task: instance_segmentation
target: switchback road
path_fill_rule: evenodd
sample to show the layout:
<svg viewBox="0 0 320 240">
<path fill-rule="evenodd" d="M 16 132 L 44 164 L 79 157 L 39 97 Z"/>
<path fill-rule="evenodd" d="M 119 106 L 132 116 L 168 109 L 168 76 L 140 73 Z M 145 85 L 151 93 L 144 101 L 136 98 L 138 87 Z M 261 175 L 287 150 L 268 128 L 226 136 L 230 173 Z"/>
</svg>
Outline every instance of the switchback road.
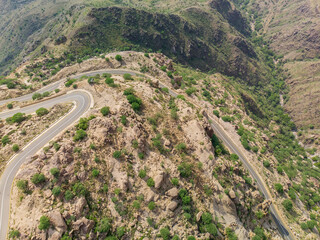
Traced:
<svg viewBox="0 0 320 240">
<path fill-rule="evenodd" d="M 34 112 L 41 107 L 49 108 L 58 103 L 72 102 L 76 103 L 74 109 L 40 135 L 25 147 L 16 155 L 9 162 L 0 180 L 0 239 L 6 239 L 8 227 L 8 223 L 10 208 L 10 195 L 12 186 L 15 176 L 23 162 L 29 157 L 33 155 L 52 139 L 65 129 L 70 126 L 82 116 L 93 104 L 92 96 L 86 91 L 76 90 L 69 93 L 34 104 L 23 108 L 10 111 L 4 113 L 0 113 L 0 120 L 11 116 L 17 112 L 27 113 L 28 114 Z M 247 170 L 256 182 L 260 190 L 264 195 L 266 199 L 272 200 L 272 197 L 259 174 L 223 128 L 213 117 L 206 115 L 210 121 L 215 133 L 233 153 L 237 154 Z M 278 210 L 274 204 L 271 204 L 270 209 L 271 214 L 281 234 L 285 240 L 293 240 L 295 239 L 290 230 L 285 224 L 280 215 Z M 74 76 L 70 76 L 70 78 L 79 78 L 83 76 L 93 76 L 97 74 L 109 73 L 114 74 L 123 74 L 128 73 L 134 75 L 142 73 L 134 71 L 122 69 L 104 69 L 95 71 L 78 74 Z M 52 91 L 59 87 L 67 78 L 64 78 L 41 89 L 37 92 L 42 93 L 48 91 Z M 17 101 L 19 102 L 31 100 L 33 93 L 19 97 L 0 101 L 0 105 L 10 102 Z M 167 87 L 171 96 L 175 97 L 179 94 L 160 82 L 159 87 Z"/>
</svg>

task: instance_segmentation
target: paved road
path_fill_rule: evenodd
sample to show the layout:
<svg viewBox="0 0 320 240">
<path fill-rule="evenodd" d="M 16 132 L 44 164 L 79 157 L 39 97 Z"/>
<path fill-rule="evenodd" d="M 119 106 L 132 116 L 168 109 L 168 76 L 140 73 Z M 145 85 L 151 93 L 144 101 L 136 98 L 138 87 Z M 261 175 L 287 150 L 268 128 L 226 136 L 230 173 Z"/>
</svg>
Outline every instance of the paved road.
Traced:
<svg viewBox="0 0 320 240">
<path fill-rule="evenodd" d="M 41 107 L 49 108 L 55 104 L 65 102 L 70 102 L 72 101 L 76 103 L 75 109 L 68 114 L 61 120 L 57 123 L 49 128 L 11 160 L 7 166 L 0 180 L 0 239 L 5 239 L 8 227 L 9 211 L 10 204 L 9 202 L 12 182 L 22 163 L 25 162 L 27 157 L 33 155 L 52 139 L 62 131 L 80 118 L 90 107 L 92 100 L 88 93 L 78 90 L 37 104 L 28 106 L 28 107 L 0 114 L 1 119 L 11 116 L 17 112 L 31 113 Z M 251 175 L 256 181 L 257 185 L 264 195 L 266 199 L 272 199 L 272 198 L 264 183 L 261 179 L 259 175 L 252 166 L 218 122 L 209 116 L 206 116 L 212 121 L 211 125 L 216 134 L 233 153 L 237 154 L 244 165 Z M 284 239 L 289 240 L 293 240 L 295 239 L 291 233 L 286 227 L 278 213 L 278 211 L 274 205 L 270 205 L 270 212 L 278 228 Z M 69 78 L 79 78 L 84 75 L 89 76 L 93 76 L 97 74 L 107 73 L 116 74 L 122 74 L 129 73 L 133 75 L 139 74 L 137 72 L 128 70 L 102 69 L 104 70 L 93 71 L 72 76 Z M 60 84 L 66 80 L 65 78 L 43 88 L 37 92 L 42 93 L 46 91 L 51 91 L 59 87 Z M 17 98 L 0 101 L 0 105 L 13 101 L 26 101 L 31 99 L 33 94 L 28 94 Z M 177 93 L 168 88 L 171 96 L 177 97 Z M 160 82 L 159 87 L 168 87 L 161 83 Z"/>
<path fill-rule="evenodd" d="M 90 107 L 92 103 L 92 98 L 86 91 L 76 90 L 64 95 L 54 98 L 20 109 L 13 110 L 5 113 L 0 113 L 0 119 L 4 119 L 18 112 L 26 113 L 27 114 L 35 112 L 38 108 L 42 107 L 49 108 L 58 103 L 75 102 L 75 108 L 59 121 L 44 132 L 22 150 L 8 163 L 6 168 L 1 177 L 0 182 L 0 240 L 6 239 L 10 207 L 10 194 L 13 180 L 21 165 L 26 161 L 27 157 L 34 155 L 38 151 L 46 144 L 66 128 L 70 126 L 82 116 Z M 135 75 L 135 72 L 124 70 L 107 69 L 84 73 L 71 77 L 74 78 L 79 78 L 84 75 L 89 76 L 93 76 L 97 74 L 108 73 L 121 75 L 122 74 L 129 73 Z M 4 104 L 11 101 L 24 101 L 31 100 L 33 94 L 28 94 L 17 98 L 0 101 L 0 104 Z M 47 86 L 37 92 L 51 91 L 59 87 L 60 84 L 67 79 L 62 79 L 55 83 Z"/>
</svg>

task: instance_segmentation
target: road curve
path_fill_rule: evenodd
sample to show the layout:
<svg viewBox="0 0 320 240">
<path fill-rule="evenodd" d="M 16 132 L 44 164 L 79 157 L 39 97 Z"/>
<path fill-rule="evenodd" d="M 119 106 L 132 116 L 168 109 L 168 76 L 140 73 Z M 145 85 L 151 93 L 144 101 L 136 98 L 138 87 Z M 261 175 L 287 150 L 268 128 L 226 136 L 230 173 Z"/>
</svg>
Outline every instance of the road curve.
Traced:
<svg viewBox="0 0 320 240">
<path fill-rule="evenodd" d="M 75 108 L 60 120 L 40 135 L 22 150 L 13 158 L 9 162 L 0 180 L 0 239 L 6 239 L 10 207 L 10 194 L 13 180 L 22 163 L 26 161 L 27 157 L 33 155 L 58 134 L 80 118 L 90 107 L 92 100 L 88 93 L 80 90 L 77 90 L 70 93 L 20 109 L 14 110 L 0 114 L 0 119 L 6 118 L 12 116 L 15 112 L 31 113 L 41 107 L 45 107 L 48 108 L 58 103 L 69 102 L 75 102 Z M 272 199 L 271 195 L 265 186 L 259 175 L 254 169 L 223 128 L 212 118 L 207 116 L 211 121 L 211 125 L 215 132 L 215 133 L 233 153 L 237 154 L 244 165 L 256 182 L 259 188 L 264 195 L 266 199 Z M 284 239 L 289 240 L 295 240 L 290 230 L 288 231 L 280 216 L 276 207 L 272 204 L 270 208 L 271 215 Z M 109 73 L 114 74 L 123 74 L 128 73 L 134 75 L 139 74 L 139 72 L 122 69 L 104 69 L 96 71 L 87 72 L 71 76 L 68 78 L 79 78 L 83 76 L 93 76 L 97 74 Z M 66 81 L 66 77 L 49 85 L 35 92 L 42 93 L 48 91 L 52 91 L 57 88 L 62 82 Z M 19 97 L 0 101 L 0 105 L 14 101 L 26 101 L 32 98 L 33 93 Z M 177 93 L 169 88 L 160 82 L 159 87 L 167 87 L 171 96 L 177 97 Z"/>
<path fill-rule="evenodd" d="M 41 134 L 24 148 L 16 155 L 11 159 L 3 173 L 0 180 L 0 239 L 6 239 L 10 209 L 10 195 L 13 181 L 20 167 L 27 159 L 29 157 L 33 155 L 37 152 L 56 136 L 65 129 L 70 126 L 82 116 L 90 107 L 93 103 L 93 99 L 88 92 L 81 90 L 75 90 L 63 95 L 53 98 L 19 109 L 15 109 L 11 111 L 0 113 L 0 119 L 4 119 L 18 112 L 29 114 L 34 112 L 41 107 L 49 108 L 58 103 L 75 102 L 75 107 L 69 113 Z M 106 69 L 78 74 L 69 78 L 79 78 L 82 76 L 93 76 L 97 74 L 107 73 L 116 74 L 123 74 L 128 73 L 134 75 L 137 73 L 128 70 L 116 69 Z M 0 101 L 0 105 L 14 101 L 27 101 L 32 99 L 33 93 L 19 97 Z M 51 91 L 59 87 L 60 84 L 66 80 L 65 78 L 56 82 L 41 89 L 37 92 L 42 93 L 46 91 Z"/>
</svg>

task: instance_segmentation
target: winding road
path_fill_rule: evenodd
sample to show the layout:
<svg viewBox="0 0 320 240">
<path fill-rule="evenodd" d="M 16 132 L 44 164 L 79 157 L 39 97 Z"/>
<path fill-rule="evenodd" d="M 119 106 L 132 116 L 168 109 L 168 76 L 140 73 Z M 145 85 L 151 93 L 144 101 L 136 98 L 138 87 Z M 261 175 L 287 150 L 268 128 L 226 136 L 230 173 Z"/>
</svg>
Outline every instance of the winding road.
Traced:
<svg viewBox="0 0 320 240">
<path fill-rule="evenodd" d="M 33 155 L 37 152 L 56 136 L 79 119 L 79 118 L 93 106 L 93 99 L 90 93 L 82 90 L 74 90 L 62 95 L 20 109 L 16 109 L 2 113 L 0 113 L 0 119 L 4 119 L 18 112 L 29 114 L 34 112 L 41 107 L 49 108 L 58 103 L 74 102 L 75 106 L 69 113 L 52 125 L 45 131 L 26 146 L 9 161 L 0 179 L 0 240 L 6 239 L 10 209 L 10 195 L 13 181 L 21 165 L 25 162 L 27 158 Z M 218 122 L 209 115 L 205 116 L 211 121 L 211 125 L 216 134 L 233 153 L 237 154 L 242 162 L 256 182 L 259 188 L 266 198 L 272 200 L 272 197 L 265 184 L 259 175 L 255 170 L 242 152 L 233 141 L 228 134 Z M 293 240 L 295 239 L 290 231 L 284 223 L 276 207 L 272 204 L 270 207 L 271 214 L 283 238 L 287 240 Z M 70 78 L 79 78 L 83 76 L 92 76 L 105 73 L 116 74 L 121 75 L 127 73 L 134 75 L 139 74 L 139 72 L 122 69 L 104 69 L 70 76 Z M 42 93 L 48 91 L 52 91 L 58 88 L 62 83 L 66 81 L 66 77 L 39 90 L 37 92 Z M 0 101 L 0 105 L 15 101 L 19 102 L 31 100 L 33 93 L 19 97 Z M 175 97 L 179 95 L 160 82 L 159 87 L 167 87 L 170 95 Z"/>
</svg>

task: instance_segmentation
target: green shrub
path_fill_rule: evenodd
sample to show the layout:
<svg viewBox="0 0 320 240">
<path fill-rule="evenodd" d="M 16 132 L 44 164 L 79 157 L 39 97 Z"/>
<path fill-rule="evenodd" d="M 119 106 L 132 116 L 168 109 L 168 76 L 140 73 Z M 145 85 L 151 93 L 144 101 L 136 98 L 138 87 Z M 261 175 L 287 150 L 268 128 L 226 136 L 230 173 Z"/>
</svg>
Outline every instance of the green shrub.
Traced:
<svg viewBox="0 0 320 240">
<path fill-rule="evenodd" d="M 121 123 L 125 126 L 127 123 L 127 117 L 124 115 L 123 115 L 119 118 L 121 119 Z"/>
<path fill-rule="evenodd" d="M 17 230 L 11 230 L 9 233 L 9 238 L 12 239 L 18 239 L 20 236 L 21 235 L 19 231 Z"/>
<path fill-rule="evenodd" d="M 53 146 L 56 152 L 57 151 L 60 149 L 61 146 L 57 143 L 55 142 L 54 141 Z"/>
<path fill-rule="evenodd" d="M 308 227 L 307 223 L 304 222 L 300 224 L 300 225 L 303 230 L 307 230 L 308 228 Z"/>
<path fill-rule="evenodd" d="M 51 225 L 50 220 L 49 218 L 45 216 L 41 216 L 40 219 L 40 223 L 38 227 L 40 230 L 47 230 L 50 226 Z"/>
<path fill-rule="evenodd" d="M 8 109 L 12 109 L 13 108 L 13 104 L 11 103 L 10 102 L 7 106 Z"/>
<path fill-rule="evenodd" d="M 277 171 L 279 174 L 283 174 L 283 168 L 281 166 L 277 166 Z"/>
<path fill-rule="evenodd" d="M 6 122 L 10 124 L 16 123 L 20 123 L 26 119 L 25 114 L 23 113 L 17 113 L 13 115 L 13 116 L 6 119 Z"/>
<path fill-rule="evenodd" d="M 235 233 L 231 228 L 226 228 L 226 232 L 228 239 L 229 240 L 237 240 L 238 238 Z"/>
<path fill-rule="evenodd" d="M 41 99 L 42 97 L 43 96 L 39 93 L 34 93 L 32 97 L 33 100 Z"/>
<path fill-rule="evenodd" d="M 44 174 L 40 173 L 41 174 L 37 173 L 33 175 L 31 179 L 31 182 L 36 185 L 41 183 L 45 182 L 46 178 L 45 178 Z"/>
<path fill-rule="evenodd" d="M 60 174 L 60 170 L 57 168 L 52 168 L 51 170 L 50 168 L 50 172 L 54 177 L 58 178 Z"/>
<path fill-rule="evenodd" d="M 290 188 L 288 192 L 289 197 L 293 200 L 297 199 L 296 198 L 295 190 L 292 188 Z"/>
<path fill-rule="evenodd" d="M 167 68 L 164 64 L 163 66 L 160 67 L 161 70 L 165 72 L 166 72 Z"/>
<path fill-rule="evenodd" d="M 179 184 L 179 182 L 178 178 L 173 178 L 172 177 L 171 182 L 174 186 L 178 186 Z"/>
<path fill-rule="evenodd" d="M 120 239 L 124 236 L 126 232 L 125 227 L 118 227 L 116 231 L 116 236 L 117 234 L 118 239 Z"/>
<path fill-rule="evenodd" d="M 138 176 L 141 178 L 145 178 L 146 176 L 146 170 L 142 169 L 141 171 L 140 169 Z"/>
<path fill-rule="evenodd" d="M 84 130 L 80 129 L 81 130 L 77 130 L 76 133 L 73 138 L 74 141 L 80 141 L 86 137 L 87 137 L 87 134 Z"/>
<path fill-rule="evenodd" d="M 14 152 L 18 152 L 19 150 L 19 145 L 18 144 L 14 144 L 12 147 L 12 149 Z"/>
<path fill-rule="evenodd" d="M 37 110 L 36 111 L 37 116 L 43 116 L 49 113 L 49 111 L 45 108 L 40 108 Z"/>
<path fill-rule="evenodd" d="M 291 201 L 292 200 L 287 199 L 283 201 L 282 204 L 284 208 L 288 211 L 291 211 L 293 207 L 293 205 Z"/>
<path fill-rule="evenodd" d="M 240 158 L 239 157 L 237 154 L 232 153 L 230 156 L 231 160 L 236 161 Z"/>
<path fill-rule="evenodd" d="M 80 196 L 86 196 L 88 193 L 88 191 L 82 183 L 75 183 L 73 187 L 73 191 L 75 195 Z"/>
<path fill-rule="evenodd" d="M 167 228 L 164 228 L 160 229 L 160 234 L 163 240 L 169 240 L 171 235 L 169 229 Z"/>
<path fill-rule="evenodd" d="M 233 120 L 233 118 L 229 116 L 222 116 L 222 120 L 226 122 L 232 122 Z"/>
<path fill-rule="evenodd" d="M 97 232 L 104 233 L 109 233 L 109 232 L 111 229 L 111 224 L 109 219 L 108 218 L 105 218 L 101 219 L 98 223 L 96 228 Z"/>
<path fill-rule="evenodd" d="M 50 92 L 44 92 L 42 95 L 42 97 L 48 97 L 50 94 Z"/>
<path fill-rule="evenodd" d="M 187 240 L 195 240 L 197 239 L 193 236 L 189 236 L 188 235 Z"/>
<path fill-rule="evenodd" d="M 100 173 L 99 170 L 95 169 L 93 169 L 92 172 L 92 176 L 94 177 L 98 177 Z"/>
<path fill-rule="evenodd" d="M 270 166 L 270 162 L 266 160 L 264 160 L 263 163 L 264 167 L 269 168 Z"/>
<path fill-rule="evenodd" d="M 147 186 L 152 187 L 156 186 L 155 185 L 155 183 L 153 179 L 151 178 L 150 177 L 147 181 Z"/>
<path fill-rule="evenodd" d="M 180 176 L 184 178 L 189 178 L 192 174 L 193 167 L 192 164 L 186 163 L 187 162 L 182 162 L 178 167 L 178 171 L 180 172 Z"/>
<path fill-rule="evenodd" d="M 3 146 L 5 146 L 5 145 L 10 143 L 10 139 L 8 135 L 6 135 L 2 137 L 1 141 Z"/>
<path fill-rule="evenodd" d="M 180 143 L 176 145 L 176 149 L 180 152 L 185 152 L 187 148 L 186 144 L 184 143 Z"/>
<path fill-rule="evenodd" d="M 26 180 L 18 180 L 16 185 L 17 185 L 18 188 L 25 193 L 28 191 L 28 181 Z"/>
<path fill-rule="evenodd" d="M 255 215 L 258 219 L 262 219 L 264 215 L 262 211 L 260 210 L 256 212 Z"/>
<path fill-rule="evenodd" d="M 124 79 L 127 80 L 133 80 L 133 79 L 131 74 L 125 73 L 123 76 Z"/>
<path fill-rule="evenodd" d="M 89 125 L 88 126 L 89 119 L 85 118 L 80 118 L 79 123 L 78 125 L 77 123 L 77 128 L 80 129 L 85 130 L 87 129 Z"/>
<path fill-rule="evenodd" d="M 140 159 L 144 159 L 144 153 L 143 152 L 139 152 L 138 155 L 138 156 Z"/>
<path fill-rule="evenodd" d="M 220 118 L 220 114 L 218 110 L 213 110 L 213 114 L 217 117 Z"/>
<path fill-rule="evenodd" d="M 275 188 L 277 192 L 282 194 L 284 191 L 282 184 L 278 183 L 276 183 L 275 186 Z"/>
<path fill-rule="evenodd" d="M 113 155 L 114 158 L 118 159 L 122 156 L 122 152 L 118 150 L 114 152 Z"/>
<path fill-rule="evenodd" d="M 100 112 L 101 112 L 103 116 L 107 116 L 110 112 L 110 108 L 108 107 L 104 107 L 102 108 L 101 108 Z"/>
<path fill-rule="evenodd" d="M 74 195 L 72 192 L 73 191 L 67 190 L 65 193 L 64 197 L 67 201 L 71 201 L 69 200 L 73 199 Z"/>
<path fill-rule="evenodd" d="M 122 56 L 121 55 L 117 55 L 116 54 L 115 59 L 120 62 L 121 60 L 122 62 Z"/>
<path fill-rule="evenodd" d="M 153 211 L 155 209 L 156 205 L 152 200 L 151 202 L 149 202 L 148 206 L 149 210 Z"/>
<path fill-rule="evenodd" d="M 140 209 L 141 205 L 139 201 L 137 200 L 133 201 L 133 205 L 132 203 L 133 208 L 138 209 Z"/>
<path fill-rule="evenodd" d="M 56 197 L 58 197 L 61 193 L 61 189 L 58 185 L 56 188 L 55 186 L 52 190 L 52 194 Z"/>
</svg>

